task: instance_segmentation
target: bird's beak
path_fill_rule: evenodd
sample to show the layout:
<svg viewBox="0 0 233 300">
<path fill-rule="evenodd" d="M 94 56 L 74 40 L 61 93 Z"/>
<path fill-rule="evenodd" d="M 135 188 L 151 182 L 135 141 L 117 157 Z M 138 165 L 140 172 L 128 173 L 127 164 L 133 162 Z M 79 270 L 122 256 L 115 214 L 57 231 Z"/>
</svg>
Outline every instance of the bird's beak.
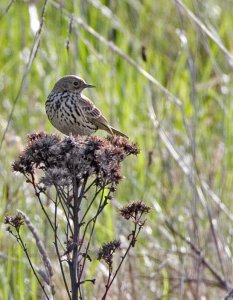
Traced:
<svg viewBox="0 0 233 300">
<path fill-rule="evenodd" d="M 86 84 L 85 87 L 86 88 L 95 88 L 95 86 L 90 84 Z"/>
</svg>

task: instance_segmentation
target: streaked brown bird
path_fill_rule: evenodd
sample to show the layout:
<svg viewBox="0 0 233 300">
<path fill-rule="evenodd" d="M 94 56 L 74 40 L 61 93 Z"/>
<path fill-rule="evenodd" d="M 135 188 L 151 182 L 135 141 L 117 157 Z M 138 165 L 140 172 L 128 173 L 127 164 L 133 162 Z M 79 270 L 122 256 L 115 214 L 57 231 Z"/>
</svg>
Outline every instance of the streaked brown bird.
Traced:
<svg viewBox="0 0 233 300">
<path fill-rule="evenodd" d="M 56 82 L 46 102 L 46 112 L 50 121 L 55 128 L 66 135 L 91 135 L 99 129 L 105 130 L 112 135 L 119 135 L 124 137 L 128 137 L 126 135 L 109 125 L 108 121 L 90 99 L 81 94 L 84 89 L 89 88 L 93 88 L 94 86 L 86 83 L 82 78 L 74 75 L 69 75 L 64 77 L 63 77 Z"/>
</svg>

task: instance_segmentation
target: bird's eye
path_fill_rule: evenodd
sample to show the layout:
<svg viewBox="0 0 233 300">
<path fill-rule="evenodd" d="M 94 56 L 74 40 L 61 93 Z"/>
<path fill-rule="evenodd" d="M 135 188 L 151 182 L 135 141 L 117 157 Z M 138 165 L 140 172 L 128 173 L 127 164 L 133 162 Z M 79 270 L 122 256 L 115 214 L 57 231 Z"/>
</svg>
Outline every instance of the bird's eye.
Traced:
<svg viewBox="0 0 233 300">
<path fill-rule="evenodd" d="M 78 86 L 79 84 L 76 80 L 74 83 L 75 86 Z"/>
</svg>

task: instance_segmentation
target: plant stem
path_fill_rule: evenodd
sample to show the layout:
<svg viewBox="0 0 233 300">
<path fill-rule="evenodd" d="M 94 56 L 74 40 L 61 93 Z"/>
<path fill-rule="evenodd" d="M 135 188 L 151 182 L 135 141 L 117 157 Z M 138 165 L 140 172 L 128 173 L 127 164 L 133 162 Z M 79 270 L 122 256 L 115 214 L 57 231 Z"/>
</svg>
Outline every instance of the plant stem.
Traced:
<svg viewBox="0 0 233 300">
<path fill-rule="evenodd" d="M 77 277 L 78 271 L 78 249 L 79 231 L 79 227 L 78 208 L 78 199 L 79 201 L 78 192 L 78 185 L 75 177 L 74 175 L 73 182 L 73 198 L 74 202 L 73 209 L 73 240 L 74 246 L 73 251 L 72 262 L 70 266 L 71 270 L 70 269 L 71 280 L 72 296 L 72 300 L 77 300 L 78 294 L 78 284 L 77 280 L 78 276 Z"/>
</svg>

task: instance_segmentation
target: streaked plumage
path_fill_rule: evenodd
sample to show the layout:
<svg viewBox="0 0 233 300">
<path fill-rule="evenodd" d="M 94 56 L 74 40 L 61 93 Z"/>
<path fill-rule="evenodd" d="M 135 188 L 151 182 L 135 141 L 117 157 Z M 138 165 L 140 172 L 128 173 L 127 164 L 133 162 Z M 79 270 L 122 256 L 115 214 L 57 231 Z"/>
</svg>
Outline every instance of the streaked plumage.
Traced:
<svg viewBox="0 0 233 300">
<path fill-rule="evenodd" d="M 46 112 L 49 119 L 53 126 L 61 132 L 67 135 L 89 135 L 100 129 L 104 130 L 113 135 L 115 134 L 127 137 L 127 136 L 109 125 L 107 119 L 102 114 L 100 110 L 94 105 L 92 101 L 80 93 L 86 88 L 95 87 L 88 84 L 81 78 L 74 75 L 69 75 L 64 77 L 63 77 L 57 81 L 46 102 Z"/>
</svg>

